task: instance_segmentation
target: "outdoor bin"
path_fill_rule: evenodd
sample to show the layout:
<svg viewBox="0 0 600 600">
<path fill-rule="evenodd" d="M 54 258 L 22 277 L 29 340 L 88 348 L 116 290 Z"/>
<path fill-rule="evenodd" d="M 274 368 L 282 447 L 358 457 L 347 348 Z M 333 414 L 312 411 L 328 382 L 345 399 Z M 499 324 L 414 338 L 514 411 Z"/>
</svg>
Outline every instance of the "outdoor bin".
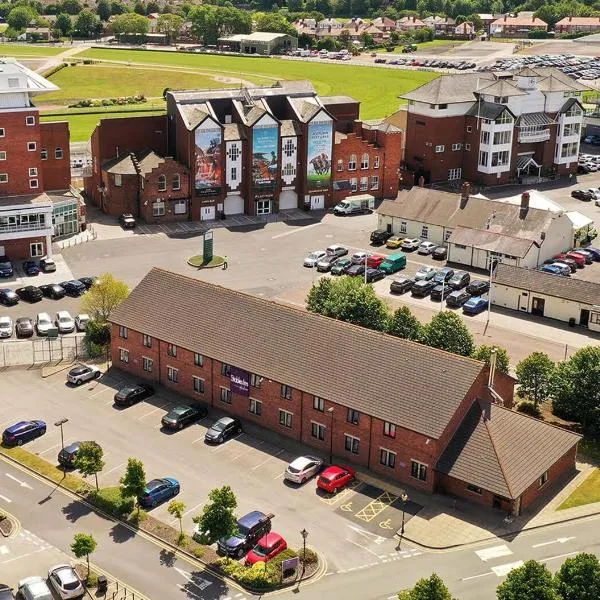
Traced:
<svg viewBox="0 0 600 600">
<path fill-rule="evenodd" d="M 100 575 L 99 577 L 98 575 L 97 590 L 100 592 L 106 592 L 107 590 L 108 584 L 106 576 L 102 575 Z"/>
</svg>

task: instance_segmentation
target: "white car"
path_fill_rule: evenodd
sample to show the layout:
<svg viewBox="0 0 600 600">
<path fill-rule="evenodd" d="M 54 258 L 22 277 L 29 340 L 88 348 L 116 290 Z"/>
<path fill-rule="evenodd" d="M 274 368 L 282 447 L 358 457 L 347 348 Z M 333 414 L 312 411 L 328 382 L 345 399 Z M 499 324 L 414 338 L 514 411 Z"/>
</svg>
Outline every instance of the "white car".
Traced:
<svg viewBox="0 0 600 600">
<path fill-rule="evenodd" d="M 53 328 L 53 324 L 49 314 L 47 313 L 38 313 L 36 317 L 35 324 L 36 331 L 39 336 L 44 336 L 48 334 L 49 329 Z"/>
<path fill-rule="evenodd" d="M 67 374 L 67 381 L 72 384 L 76 385 L 80 385 L 87 381 L 101 377 L 101 372 L 99 368 L 93 365 L 79 364 L 72 368 Z"/>
<path fill-rule="evenodd" d="M 75 322 L 74 320 L 68 311 L 59 311 L 56 315 L 55 324 L 61 334 L 70 333 L 75 332 Z"/>
<path fill-rule="evenodd" d="M 79 313 L 75 318 L 75 324 L 77 331 L 85 331 L 88 323 L 90 319 L 89 315 L 85 313 Z"/>
<path fill-rule="evenodd" d="M 415 275 L 415 281 L 424 280 L 432 280 L 436 273 L 436 268 L 429 266 L 421 266 Z"/>
<path fill-rule="evenodd" d="M 323 250 L 318 250 L 310 253 L 304 260 L 303 266 L 312 268 L 316 266 L 317 262 L 328 254 Z"/>
<path fill-rule="evenodd" d="M 13 322 L 11 317 L 7 316 L 2 316 L 0 319 L 0 338 L 7 338 L 12 336 L 13 332 Z"/>
<path fill-rule="evenodd" d="M 333 244 L 326 248 L 327 255 L 332 255 L 338 257 L 344 256 L 348 254 L 348 250 L 345 246 L 338 244 Z"/>
<path fill-rule="evenodd" d="M 48 579 L 55 591 L 59 594 L 60 598 L 64 600 L 81 597 L 85 594 L 85 590 L 77 574 L 71 566 L 66 564 L 62 564 L 50 568 L 48 572 Z"/>
<path fill-rule="evenodd" d="M 404 250 L 416 250 L 419 246 L 421 244 L 421 240 L 417 238 L 406 238 L 402 244 L 401 249 Z"/>
<path fill-rule="evenodd" d="M 365 252 L 360 251 L 362 252 L 358 252 L 354 253 L 351 257 L 351 260 L 352 264 L 360 264 L 365 263 L 366 260 L 368 256 L 369 255 Z"/>
<path fill-rule="evenodd" d="M 317 457 L 309 456 L 300 456 L 292 461 L 288 466 L 284 474 L 284 479 L 296 483 L 301 484 L 313 476 L 320 472 L 323 466 L 323 461 Z"/>
<path fill-rule="evenodd" d="M 418 254 L 427 255 L 431 254 L 437 246 L 437 245 L 432 242 L 427 241 L 423 241 L 419 246 L 417 250 Z"/>
<path fill-rule="evenodd" d="M 31 576 L 19 581 L 18 586 L 18 596 L 24 600 L 53 600 L 52 593 L 44 579 L 40 576 Z"/>
</svg>

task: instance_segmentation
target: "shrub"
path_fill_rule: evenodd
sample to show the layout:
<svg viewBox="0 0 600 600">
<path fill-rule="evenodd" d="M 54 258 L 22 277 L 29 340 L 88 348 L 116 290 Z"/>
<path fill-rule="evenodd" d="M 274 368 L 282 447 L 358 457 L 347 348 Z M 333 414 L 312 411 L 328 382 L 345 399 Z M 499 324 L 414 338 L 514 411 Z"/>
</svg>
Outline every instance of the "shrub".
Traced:
<svg viewBox="0 0 600 600">
<path fill-rule="evenodd" d="M 271 588 L 274 584 L 272 569 L 265 569 L 265 565 L 260 562 L 248 567 L 242 567 L 241 570 L 237 575 L 237 580 L 242 584 L 253 588 L 264 589 Z"/>
<path fill-rule="evenodd" d="M 128 498 L 123 498 L 119 487 L 109 487 L 95 491 L 90 494 L 90 499 L 97 507 L 111 515 L 120 518 L 125 518 L 133 511 L 134 505 L 134 499 L 130 497 Z"/>
<path fill-rule="evenodd" d="M 316 564 L 318 561 L 318 556 L 315 551 L 309 548 L 306 548 L 306 552 L 305 557 L 302 549 L 299 550 L 298 555 L 300 557 L 300 561 L 307 565 Z"/>
<path fill-rule="evenodd" d="M 528 401 L 521 401 L 517 407 L 517 411 L 537 418 L 541 418 L 541 412 L 539 408 L 532 402 Z"/>
</svg>

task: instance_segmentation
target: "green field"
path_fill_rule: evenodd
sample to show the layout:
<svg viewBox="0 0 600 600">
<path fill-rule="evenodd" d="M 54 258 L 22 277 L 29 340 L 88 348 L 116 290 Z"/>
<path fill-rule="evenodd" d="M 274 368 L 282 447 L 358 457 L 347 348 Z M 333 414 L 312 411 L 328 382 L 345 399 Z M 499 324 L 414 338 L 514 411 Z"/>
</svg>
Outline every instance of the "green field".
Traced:
<svg viewBox="0 0 600 600">
<path fill-rule="evenodd" d="M 452 48 L 457 47 L 465 43 L 464 41 L 452 40 L 431 40 L 433 41 L 424 42 L 415 44 L 419 50 L 425 50 L 433 48 L 443 48 L 448 49 Z M 394 50 L 395 53 L 402 53 L 402 46 L 397 46 Z"/>
<path fill-rule="evenodd" d="M 190 68 L 206 73 L 252 80 L 256 78 L 268 78 L 272 81 L 279 79 L 310 79 L 320 95 L 349 95 L 361 101 L 361 117 L 365 119 L 384 117 L 396 111 L 400 103 L 398 96 L 419 86 L 437 77 L 437 73 L 322 63 L 260 58 L 252 58 L 152 51 L 137 51 L 102 49 L 93 48 L 78 55 L 79 58 L 90 58 L 113 61 L 121 61 L 126 64 L 141 64 Z M 108 95 L 109 86 L 104 92 L 99 91 L 95 96 Z M 161 78 L 159 87 L 166 87 Z M 161 77 L 166 76 L 167 71 L 162 70 Z M 73 80 L 72 85 L 78 87 L 78 82 Z"/>
<path fill-rule="evenodd" d="M 593 503 L 600 502 L 600 469 L 595 469 L 571 494 L 557 509 L 561 510 L 583 505 Z"/>
<path fill-rule="evenodd" d="M 36 45 L 0 44 L 0 56 L 19 57 L 48 57 L 60 54 L 66 50 L 66 47 L 56 47 Z"/>
</svg>

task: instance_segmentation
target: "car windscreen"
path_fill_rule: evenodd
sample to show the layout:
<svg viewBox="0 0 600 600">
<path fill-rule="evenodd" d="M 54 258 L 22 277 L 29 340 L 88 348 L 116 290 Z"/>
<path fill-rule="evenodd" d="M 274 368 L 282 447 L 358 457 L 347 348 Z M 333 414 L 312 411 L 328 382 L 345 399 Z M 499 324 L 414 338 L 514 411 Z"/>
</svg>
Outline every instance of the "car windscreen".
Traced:
<svg viewBox="0 0 600 600">
<path fill-rule="evenodd" d="M 224 430 L 226 426 L 226 424 L 220 421 L 217 421 L 211 428 L 219 432 Z"/>
</svg>

